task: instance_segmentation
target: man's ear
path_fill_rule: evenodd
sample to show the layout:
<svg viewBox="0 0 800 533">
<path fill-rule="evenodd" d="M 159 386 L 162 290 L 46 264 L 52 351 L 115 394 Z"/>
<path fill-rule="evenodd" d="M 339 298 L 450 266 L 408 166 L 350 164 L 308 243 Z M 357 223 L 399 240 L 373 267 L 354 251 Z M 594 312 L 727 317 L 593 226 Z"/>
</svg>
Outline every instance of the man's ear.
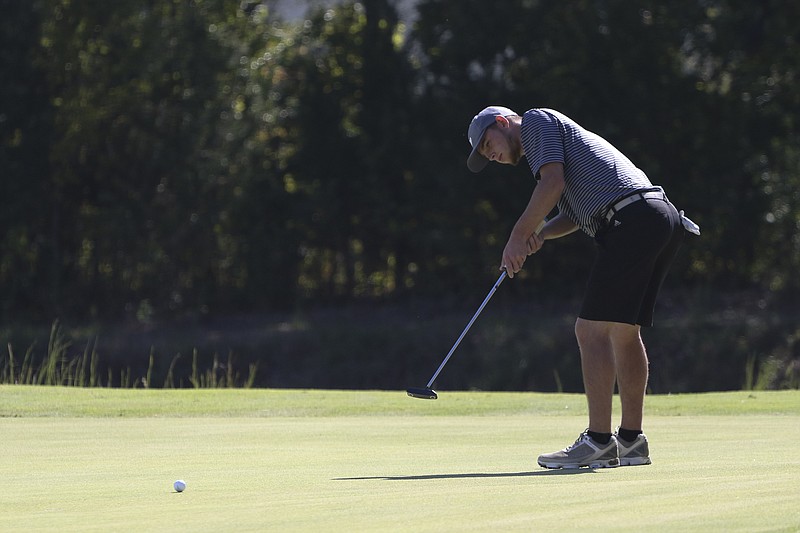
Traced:
<svg viewBox="0 0 800 533">
<path fill-rule="evenodd" d="M 507 128 L 510 124 L 509 120 L 505 117 L 498 114 L 495 118 L 497 124 L 502 128 Z"/>
</svg>

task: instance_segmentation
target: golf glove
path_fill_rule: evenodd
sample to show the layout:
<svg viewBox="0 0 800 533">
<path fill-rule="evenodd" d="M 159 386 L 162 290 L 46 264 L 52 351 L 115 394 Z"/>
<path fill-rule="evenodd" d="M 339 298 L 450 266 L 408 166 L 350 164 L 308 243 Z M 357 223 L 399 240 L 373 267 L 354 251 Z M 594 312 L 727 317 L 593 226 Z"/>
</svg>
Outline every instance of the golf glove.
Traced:
<svg viewBox="0 0 800 533">
<path fill-rule="evenodd" d="M 684 210 L 680 210 L 681 222 L 685 230 L 695 235 L 700 235 L 700 227 L 694 222 L 690 219 L 684 214 Z"/>
</svg>

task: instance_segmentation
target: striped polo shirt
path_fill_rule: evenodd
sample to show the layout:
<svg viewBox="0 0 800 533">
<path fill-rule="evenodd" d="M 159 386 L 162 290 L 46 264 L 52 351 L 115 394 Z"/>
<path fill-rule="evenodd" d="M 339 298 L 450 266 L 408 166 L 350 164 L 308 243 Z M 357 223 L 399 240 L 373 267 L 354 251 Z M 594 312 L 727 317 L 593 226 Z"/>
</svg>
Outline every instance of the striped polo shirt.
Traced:
<svg viewBox="0 0 800 533">
<path fill-rule="evenodd" d="M 550 109 L 531 109 L 523 115 L 521 127 L 521 140 L 526 159 L 536 179 L 540 179 L 539 171 L 544 164 L 558 162 L 564 165 L 565 189 L 557 204 L 559 210 L 589 235 L 593 237 L 603 224 L 602 217 L 606 208 L 616 200 L 636 190 L 653 187 L 643 170 L 638 169 L 629 159 L 602 137 L 583 128 L 565 115 Z"/>
</svg>

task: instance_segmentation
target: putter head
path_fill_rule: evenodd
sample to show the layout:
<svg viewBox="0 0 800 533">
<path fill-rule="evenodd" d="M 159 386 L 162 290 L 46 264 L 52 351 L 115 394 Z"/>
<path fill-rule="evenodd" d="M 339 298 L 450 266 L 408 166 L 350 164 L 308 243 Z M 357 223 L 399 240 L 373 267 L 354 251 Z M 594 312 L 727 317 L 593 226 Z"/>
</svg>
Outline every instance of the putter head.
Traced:
<svg viewBox="0 0 800 533">
<path fill-rule="evenodd" d="M 414 387 L 407 389 L 408 396 L 420 399 L 425 399 L 434 400 L 438 398 L 437 393 L 433 390 L 429 388 L 418 388 Z"/>
</svg>

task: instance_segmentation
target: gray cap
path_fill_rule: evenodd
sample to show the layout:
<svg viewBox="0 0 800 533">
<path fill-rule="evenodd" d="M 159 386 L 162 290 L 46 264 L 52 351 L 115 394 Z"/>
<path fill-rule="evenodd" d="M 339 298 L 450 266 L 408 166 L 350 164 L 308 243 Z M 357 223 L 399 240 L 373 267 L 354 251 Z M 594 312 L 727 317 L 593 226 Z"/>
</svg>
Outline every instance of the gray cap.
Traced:
<svg viewBox="0 0 800 533">
<path fill-rule="evenodd" d="M 468 137 L 472 150 L 467 160 L 467 166 L 471 171 L 476 173 L 481 171 L 490 161 L 477 151 L 483 136 L 487 128 L 496 122 L 496 116 L 515 116 L 517 113 L 508 108 L 500 106 L 489 106 L 478 113 L 471 121 L 468 131 Z"/>
</svg>

